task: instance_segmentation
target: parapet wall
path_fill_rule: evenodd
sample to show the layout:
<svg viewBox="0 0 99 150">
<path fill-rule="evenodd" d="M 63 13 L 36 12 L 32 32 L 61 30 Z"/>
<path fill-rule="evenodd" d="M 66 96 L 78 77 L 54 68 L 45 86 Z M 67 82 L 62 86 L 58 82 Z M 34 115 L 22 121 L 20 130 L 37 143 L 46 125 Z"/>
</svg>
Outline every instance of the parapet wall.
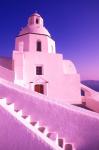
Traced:
<svg viewBox="0 0 99 150">
<path fill-rule="evenodd" d="M 86 86 L 82 84 L 81 83 L 81 88 L 84 92 L 84 98 L 83 96 L 84 101 L 86 104 L 86 106 L 94 111 L 99 113 L 99 92 L 97 92 Z"/>
<path fill-rule="evenodd" d="M 73 142 L 75 145 L 77 150 L 98 150 L 99 148 L 99 115 L 96 113 L 73 106 L 68 104 L 64 106 L 56 103 L 52 100 L 54 102 L 49 101 L 49 100 L 46 96 L 32 92 L 31 90 L 31 92 L 19 86 L 9 82 L 2 79 L 0 79 L 0 96 L 5 97 L 6 97 L 10 100 L 8 101 L 12 101 L 15 103 L 15 107 L 19 109 L 23 109 L 25 115 L 26 114 L 31 115 L 34 120 L 38 120 L 42 122 L 43 124 L 47 125 L 50 129 L 50 130 L 58 132 L 60 137 L 66 137 L 64 138 L 68 141 L 66 142 Z"/>
</svg>

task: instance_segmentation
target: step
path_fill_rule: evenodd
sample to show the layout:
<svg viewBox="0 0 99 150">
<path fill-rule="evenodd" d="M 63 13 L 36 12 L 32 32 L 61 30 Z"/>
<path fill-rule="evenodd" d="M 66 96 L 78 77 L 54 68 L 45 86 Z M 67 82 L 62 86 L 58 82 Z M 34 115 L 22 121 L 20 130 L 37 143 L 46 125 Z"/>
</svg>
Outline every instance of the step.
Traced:
<svg viewBox="0 0 99 150">
<path fill-rule="evenodd" d="M 59 135 L 55 132 L 49 132 L 49 134 L 48 132 L 46 136 L 52 140 L 57 142 L 58 136 Z"/>
<path fill-rule="evenodd" d="M 31 124 L 31 125 L 37 128 L 41 127 L 39 125 L 39 121 L 33 121 L 29 123 Z"/>
<path fill-rule="evenodd" d="M 13 111 L 17 113 L 15 114 L 20 117 L 22 117 L 23 113 L 22 110 L 17 111 L 19 112 Z"/>
<path fill-rule="evenodd" d="M 0 97 L 1 102 L 2 100 L 6 100 L 6 98 L 4 97 Z"/>
<path fill-rule="evenodd" d="M 54 148 L 52 149 L 59 150 L 74 150 L 72 143 L 65 143 L 65 139 L 63 138 L 59 138 L 57 133 L 55 132 L 49 132 L 47 128 L 44 126 L 42 125 L 41 127 L 39 121 L 33 121 L 31 120 L 31 116 L 23 115 L 22 108 L 21 110 L 17 109 L 14 109 L 14 104 L 12 103 L 8 103 L 7 105 L 6 99 L 2 99 L 2 101 L 0 101 L 1 106 L 4 108 L 16 118 L 29 129 L 33 132 L 39 136 L 52 147 Z"/>
<path fill-rule="evenodd" d="M 48 128 L 46 127 L 43 134 L 47 137 L 47 135 L 49 132 Z"/>
<path fill-rule="evenodd" d="M 9 103 L 11 104 L 5 104 L 9 106 L 7 107 L 12 111 L 14 111 L 14 106 L 15 108 L 14 103 Z"/>
<path fill-rule="evenodd" d="M 7 101 L 6 98 L 0 98 L 0 102 L 3 106 L 6 105 Z"/>
<path fill-rule="evenodd" d="M 44 133 L 44 132 L 46 128 L 47 127 L 44 127 L 42 126 L 38 128 L 39 131 L 43 133 Z"/>
<path fill-rule="evenodd" d="M 16 112 L 21 111 L 18 109 L 14 108 L 15 113 Z"/>
<path fill-rule="evenodd" d="M 26 119 L 28 116 L 26 115 L 22 115 L 22 118 Z M 18 111 L 19 111 L 19 110 L 18 109 Z"/>
<path fill-rule="evenodd" d="M 25 120 L 26 121 L 29 123 L 31 123 L 31 116 L 30 115 L 25 118 L 22 116 Z"/>
<path fill-rule="evenodd" d="M 65 143 L 64 148 L 64 150 L 74 150 L 72 144 L 70 143 Z"/>
<path fill-rule="evenodd" d="M 6 99 L 6 104 L 8 105 L 10 105 L 14 102 L 9 101 Z"/>
<path fill-rule="evenodd" d="M 64 147 L 64 142 L 65 142 L 64 138 L 59 138 L 57 139 L 58 145 L 59 146 L 62 148 Z"/>
</svg>

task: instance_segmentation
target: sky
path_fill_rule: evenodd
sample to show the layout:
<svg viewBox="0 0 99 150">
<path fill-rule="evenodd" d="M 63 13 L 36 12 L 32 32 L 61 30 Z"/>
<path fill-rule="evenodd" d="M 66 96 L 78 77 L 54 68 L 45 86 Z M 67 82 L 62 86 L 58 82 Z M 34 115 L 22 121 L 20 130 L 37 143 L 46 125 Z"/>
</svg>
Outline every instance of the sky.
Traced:
<svg viewBox="0 0 99 150">
<path fill-rule="evenodd" d="M 30 16 L 35 12 L 37 11 L 43 18 L 45 23 L 45 26 L 48 30 L 55 41 L 56 43 L 57 53 L 62 53 L 64 58 L 64 59 L 68 59 L 72 61 L 75 65 L 77 69 L 78 73 L 80 73 L 81 79 L 82 80 L 99 80 L 99 0 L 42 0 L 0 0 L 0 20 L 1 18 L 0 25 L 0 56 L 5 56 L 9 57 L 11 56 L 14 49 L 15 42 L 15 38 L 18 34 L 22 27 L 23 27 L 27 24 L 27 20 L 29 16 Z"/>
</svg>

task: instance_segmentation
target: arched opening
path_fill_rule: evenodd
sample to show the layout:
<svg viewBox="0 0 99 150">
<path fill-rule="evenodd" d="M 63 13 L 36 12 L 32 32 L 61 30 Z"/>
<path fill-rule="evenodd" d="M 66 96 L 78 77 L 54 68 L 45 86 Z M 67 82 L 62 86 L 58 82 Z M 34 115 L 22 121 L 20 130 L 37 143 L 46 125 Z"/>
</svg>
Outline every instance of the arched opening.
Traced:
<svg viewBox="0 0 99 150">
<path fill-rule="evenodd" d="M 41 41 L 37 41 L 37 51 L 41 51 Z"/>
<path fill-rule="evenodd" d="M 39 93 L 44 94 L 44 85 L 42 84 L 37 84 L 34 86 L 34 90 Z"/>
<path fill-rule="evenodd" d="M 39 19 L 37 17 L 36 22 L 36 24 L 39 24 Z"/>
</svg>

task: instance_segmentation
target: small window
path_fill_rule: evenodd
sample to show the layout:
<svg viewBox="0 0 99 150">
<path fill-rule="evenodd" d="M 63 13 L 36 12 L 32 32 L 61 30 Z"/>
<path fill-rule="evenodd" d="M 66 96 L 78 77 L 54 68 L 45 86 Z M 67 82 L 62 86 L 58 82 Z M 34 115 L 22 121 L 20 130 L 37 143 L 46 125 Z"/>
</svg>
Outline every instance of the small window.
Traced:
<svg viewBox="0 0 99 150">
<path fill-rule="evenodd" d="M 42 66 L 37 66 L 36 69 L 36 75 L 42 75 L 43 74 L 42 70 Z"/>
<path fill-rule="evenodd" d="M 37 17 L 36 22 L 36 24 L 39 24 L 39 19 Z"/>
<path fill-rule="evenodd" d="M 37 41 L 37 51 L 41 51 L 41 41 Z"/>
</svg>

